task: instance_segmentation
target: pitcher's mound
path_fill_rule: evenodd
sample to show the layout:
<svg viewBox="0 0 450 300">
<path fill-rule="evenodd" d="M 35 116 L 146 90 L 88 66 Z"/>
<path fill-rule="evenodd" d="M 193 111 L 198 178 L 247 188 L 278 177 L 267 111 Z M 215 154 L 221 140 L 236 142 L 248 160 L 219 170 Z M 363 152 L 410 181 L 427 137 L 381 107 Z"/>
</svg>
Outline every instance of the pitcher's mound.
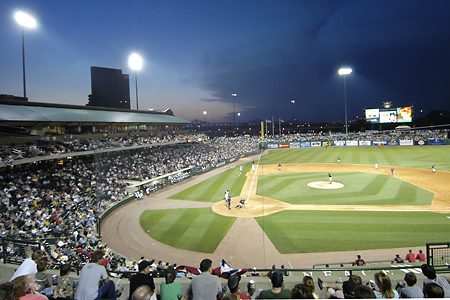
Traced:
<svg viewBox="0 0 450 300">
<path fill-rule="evenodd" d="M 329 181 L 317 181 L 313 182 L 307 183 L 309 184 L 307 185 L 313 188 L 324 189 L 336 189 L 344 187 L 344 185 L 340 183 L 336 182 L 332 182 L 330 185 Z"/>
</svg>

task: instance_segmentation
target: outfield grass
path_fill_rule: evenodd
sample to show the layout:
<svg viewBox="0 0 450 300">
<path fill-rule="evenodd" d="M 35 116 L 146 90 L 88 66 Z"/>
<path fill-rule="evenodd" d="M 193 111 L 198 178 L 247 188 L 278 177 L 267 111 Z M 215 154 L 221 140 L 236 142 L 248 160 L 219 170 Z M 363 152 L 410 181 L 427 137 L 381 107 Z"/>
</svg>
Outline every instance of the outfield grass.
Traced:
<svg viewBox="0 0 450 300">
<path fill-rule="evenodd" d="M 220 216 L 214 213 L 208 208 L 193 208 L 191 209 L 151 210 L 144 211 L 140 217 L 140 223 L 142 228 L 153 238 L 163 243 L 179 248 L 208 253 L 213 253 L 234 222 L 236 218 Z"/>
<path fill-rule="evenodd" d="M 333 179 L 338 182 L 344 184 L 345 188 L 332 190 L 311 188 L 307 184 L 312 181 L 323 181 L 329 179 L 322 173 L 289 173 L 275 174 L 259 176 L 257 190 L 257 194 L 262 196 L 287 202 L 293 204 L 319 204 L 342 205 L 431 205 L 434 194 L 433 193 L 394 177 L 374 174 L 354 172 L 344 172 L 342 173 L 333 173 Z"/>
<path fill-rule="evenodd" d="M 448 241 L 448 233 L 450 229 L 450 221 L 446 215 L 428 212 L 361 212 L 339 211 L 285 211 L 264 217 L 255 218 L 280 253 L 286 254 L 291 253 L 303 253 L 358 250 L 422 246 L 429 242 Z"/>
<path fill-rule="evenodd" d="M 447 146 L 388 146 L 353 147 L 337 147 L 328 147 L 326 151 L 324 147 L 312 148 L 282 149 L 270 150 L 268 155 L 262 156 L 260 164 L 313 163 L 336 163 L 339 156 L 341 163 L 354 164 L 365 164 L 374 165 L 377 161 L 379 165 L 411 167 L 414 168 L 431 169 L 431 165 L 436 165 L 437 171 L 441 170 L 450 171 L 450 148 Z"/>
</svg>

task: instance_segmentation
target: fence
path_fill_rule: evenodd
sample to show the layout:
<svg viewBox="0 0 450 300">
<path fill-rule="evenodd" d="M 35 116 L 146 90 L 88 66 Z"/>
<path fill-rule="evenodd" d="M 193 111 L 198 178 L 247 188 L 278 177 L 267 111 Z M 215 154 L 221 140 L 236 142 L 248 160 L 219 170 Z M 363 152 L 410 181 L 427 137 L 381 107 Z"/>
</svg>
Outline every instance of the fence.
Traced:
<svg viewBox="0 0 450 300">
<path fill-rule="evenodd" d="M 427 263 L 435 267 L 450 267 L 450 243 L 448 242 L 446 243 L 427 243 L 426 245 L 427 257 Z"/>
</svg>

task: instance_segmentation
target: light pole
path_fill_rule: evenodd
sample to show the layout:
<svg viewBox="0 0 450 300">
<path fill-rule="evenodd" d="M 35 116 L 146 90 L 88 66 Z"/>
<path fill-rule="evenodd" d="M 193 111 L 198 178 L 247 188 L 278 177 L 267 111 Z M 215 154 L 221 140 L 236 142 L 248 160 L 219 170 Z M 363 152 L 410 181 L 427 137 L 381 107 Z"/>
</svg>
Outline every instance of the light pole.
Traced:
<svg viewBox="0 0 450 300">
<path fill-rule="evenodd" d="M 241 114 L 239 111 L 238 114 L 237 113 L 239 120 L 238 118 L 238 123 L 240 127 L 240 118 Z"/>
<path fill-rule="evenodd" d="M 346 135 L 348 135 L 347 109 L 346 94 L 346 75 L 352 73 L 352 69 L 348 68 L 341 68 L 343 69 L 339 69 L 338 73 L 344 77 L 344 92 L 345 110 L 345 123 Z"/>
<path fill-rule="evenodd" d="M 293 100 L 295 99 L 291 100 L 291 102 L 293 105 L 293 124 L 295 120 L 295 100 Z"/>
<path fill-rule="evenodd" d="M 206 121 L 206 117 L 207 111 L 203 111 L 205 126 L 205 130 L 206 128 L 206 123 L 207 125 Z"/>
<path fill-rule="evenodd" d="M 26 85 L 25 66 L 25 57 L 24 36 L 24 29 L 25 27 L 30 28 L 32 28 L 36 26 L 36 22 L 34 18 L 20 11 L 15 13 L 14 17 L 16 21 L 22 28 L 22 43 L 23 73 L 23 84 L 24 96 L 24 100 L 26 100 Z"/>
<path fill-rule="evenodd" d="M 236 127 L 235 116 L 236 116 L 235 109 L 235 99 L 237 96 L 237 94 L 233 93 L 235 94 L 231 94 L 231 95 L 233 98 L 233 110 L 234 124 L 233 131 Z"/>
<path fill-rule="evenodd" d="M 135 54 L 130 55 L 129 60 L 129 67 L 134 70 L 135 76 L 136 95 L 136 110 L 139 110 L 138 105 L 138 94 L 137 75 L 137 70 L 141 70 L 142 64 L 142 59 L 139 55 L 134 53 Z"/>
</svg>

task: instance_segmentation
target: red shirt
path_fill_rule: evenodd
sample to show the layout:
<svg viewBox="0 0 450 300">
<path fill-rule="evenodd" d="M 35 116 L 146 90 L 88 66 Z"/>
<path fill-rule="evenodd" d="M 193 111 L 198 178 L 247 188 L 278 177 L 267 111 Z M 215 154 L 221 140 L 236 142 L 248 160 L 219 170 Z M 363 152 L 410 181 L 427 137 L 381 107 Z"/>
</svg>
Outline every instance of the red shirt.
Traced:
<svg viewBox="0 0 450 300">
<path fill-rule="evenodd" d="M 408 253 L 405 258 L 410 262 L 415 262 L 415 255 L 412 253 Z"/>
<path fill-rule="evenodd" d="M 425 255 L 422 253 L 418 253 L 416 257 L 416 259 L 417 259 L 422 262 L 425 261 Z"/>
</svg>

